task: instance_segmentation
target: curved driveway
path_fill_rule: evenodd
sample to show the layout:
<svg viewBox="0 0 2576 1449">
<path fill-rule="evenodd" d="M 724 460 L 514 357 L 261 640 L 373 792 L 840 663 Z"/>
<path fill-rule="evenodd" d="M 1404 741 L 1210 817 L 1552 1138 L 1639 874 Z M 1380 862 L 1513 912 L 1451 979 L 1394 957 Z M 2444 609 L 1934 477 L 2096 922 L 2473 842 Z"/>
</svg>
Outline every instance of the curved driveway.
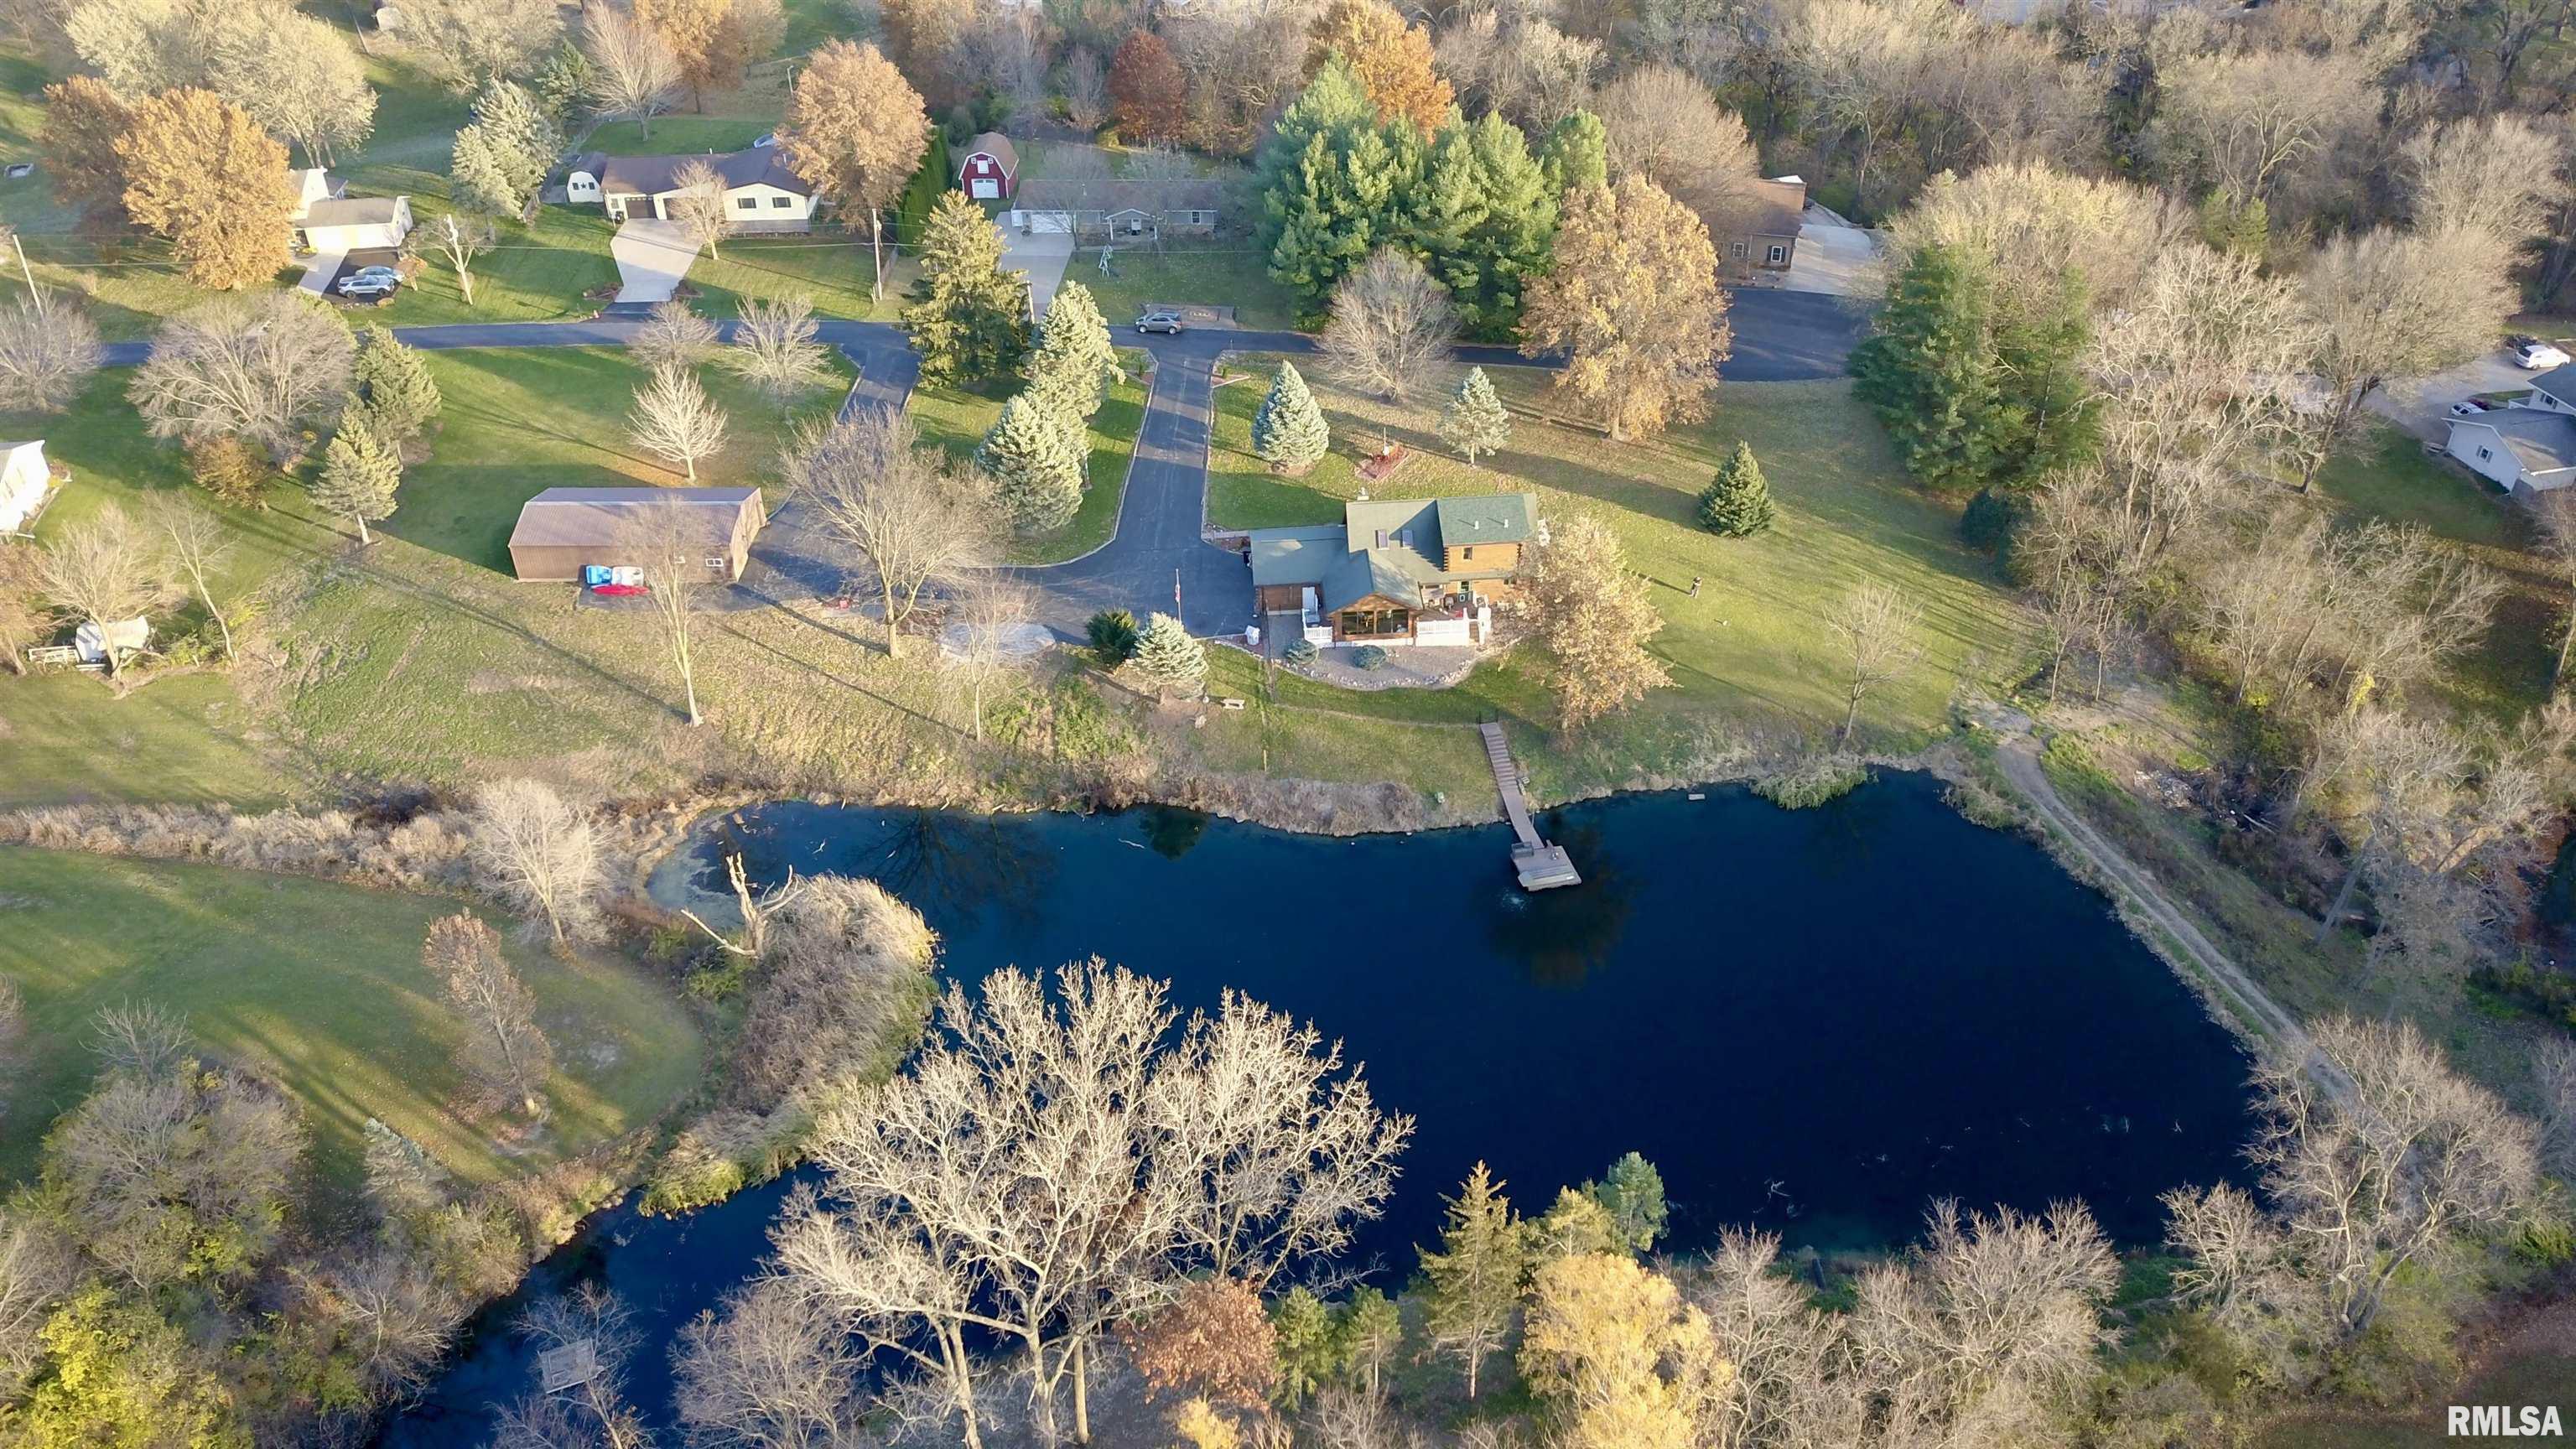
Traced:
<svg viewBox="0 0 2576 1449">
<path fill-rule="evenodd" d="M 1221 352 L 1313 353 L 1313 338 L 1293 332 L 1204 329 L 1174 337 L 1120 338 L 1151 353 L 1157 363 L 1115 534 L 1101 549 L 1069 563 L 1016 570 L 1041 592 L 1042 621 L 1068 638 L 1079 639 L 1089 615 L 1105 608 L 1172 612 L 1177 581 L 1182 619 L 1195 635 L 1238 631 L 1253 619 L 1251 577 L 1240 556 L 1202 541 L 1215 362 Z M 1731 296 L 1733 349 L 1723 374 L 1729 381 L 1790 381 L 1840 377 L 1866 320 L 1842 298 L 1816 294 L 1745 290 Z M 622 345 L 637 327 L 637 319 L 608 317 L 582 322 L 469 323 L 394 329 L 401 342 L 427 350 Z M 885 323 L 823 318 L 818 339 L 842 349 L 860 370 L 850 405 L 903 406 L 917 378 L 918 361 L 900 328 Z M 793 501 L 782 507 L 754 550 L 754 556 L 801 589 L 822 593 L 837 591 L 847 570 L 803 522 Z M 1508 347 L 1460 347 L 1462 361 L 1525 366 L 1531 361 Z M 150 344 L 126 341 L 105 348 L 109 366 L 141 362 Z"/>
</svg>

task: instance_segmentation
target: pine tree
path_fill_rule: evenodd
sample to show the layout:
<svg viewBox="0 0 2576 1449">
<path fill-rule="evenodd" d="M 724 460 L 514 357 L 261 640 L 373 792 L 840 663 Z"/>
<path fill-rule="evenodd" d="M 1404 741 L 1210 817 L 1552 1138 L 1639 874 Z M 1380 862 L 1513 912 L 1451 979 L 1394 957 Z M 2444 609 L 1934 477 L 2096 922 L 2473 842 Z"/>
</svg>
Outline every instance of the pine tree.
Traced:
<svg viewBox="0 0 2576 1449">
<path fill-rule="evenodd" d="M 923 274 L 909 292 L 914 303 L 901 316 L 921 360 L 921 379 L 935 383 L 971 382 L 1000 377 L 1018 370 L 1029 348 L 1028 291 L 1024 275 L 1002 271 L 1003 238 L 981 209 L 954 190 L 946 193 L 930 214 L 918 251 Z"/>
<path fill-rule="evenodd" d="M 1509 440 L 1512 421 L 1482 367 L 1472 367 L 1460 383 L 1437 425 L 1442 439 L 1460 451 L 1472 468 L 1479 454 L 1497 453 Z"/>
<path fill-rule="evenodd" d="M 1323 414 L 1293 363 L 1282 360 L 1272 386 L 1254 417 L 1252 428 L 1253 453 L 1279 471 L 1300 475 L 1323 458 L 1329 447 L 1331 433 Z"/>
<path fill-rule="evenodd" d="M 490 133 L 470 123 L 455 132 L 451 150 L 450 201 L 454 210 L 479 216 L 515 216 L 525 201 L 512 180 L 509 166 Z"/>
<path fill-rule="evenodd" d="M 354 373 L 355 390 L 370 429 L 397 449 L 419 437 L 437 419 L 444 402 L 435 379 L 417 351 L 399 342 L 386 327 L 369 322 L 360 327 Z"/>
<path fill-rule="evenodd" d="M 1264 200 L 1255 238 L 1268 255 L 1271 275 L 1294 292 L 1308 321 L 1320 320 L 1337 283 L 1381 244 L 1403 244 L 1412 233 L 1428 160 L 1421 132 L 1410 124 L 1383 125 L 1346 62 L 1334 55 L 1283 116 L 1262 153 L 1257 170 Z"/>
<path fill-rule="evenodd" d="M 512 210 L 519 210 L 536 194 L 562 145 L 562 137 L 541 103 L 526 88 L 507 80 L 496 79 L 488 83 L 473 105 L 474 126 L 486 133 L 519 202 Z"/>
<path fill-rule="evenodd" d="M 1645 1254 L 1664 1235 L 1669 1223 L 1669 1207 L 1661 1172 L 1639 1153 L 1629 1152 L 1613 1163 L 1601 1182 L 1586 1184 L 1586 1191 L 1606 1210 L 1626 1249 Z"/>
<path fill-rule="evenodd" d="M 1524 281 L 1548 270 L 1560 212 L 1559 189 L 1551 184 L 1545 167 L 1530 151 L 1520 129 L 1491 111 L 1467 130 L 1482 202 L 1482 218 L 1465 236 L 1466 254 L 1474 259 L 1474 280 L 1463 289 L 1452 285 L 1463 327 L 1470 335 L 1498 341 L 1512 339 L 1518 326 Z"/>
<path fill-rule="evenodd" d="M 1081 424 L 1063 415 L 1030 390 L 1009 400 L 975 452 L 975 464 L 994 480 L 995 495 L 1017 532 L 1025 536 L 1040 535 L 1065 526 L 1081 507 L 1088 462 L 1087 435 Z"/>
<path fill-rule="evenodd" d="M 361 418 L 345 419 L 327 447 L 322 468 L 310 491 L 316 502 L 329 511 L 350 517 L 358 524 L 362 545 L 372 542 L 367 523 L 390 517 L 396 508 L 396 494 L 401 481 L 401 461 L 392 448 Z"/>
<path fill-rule="evenodd" d="M 1448 1200 L 1440 1252 L 1421 1252 L 1425 1322 L 1434 1344 L 1464 1362 L 1469 1398 L 1475 1397 L 1482 1361 L 1502 1346 L 1509 1332 L 1529 1265 L 1528 1229 L 1517 1217 L 1484 1163 L 1478 1161 L 1457 1196 Z"/>
<path fill-rule="evenodd" d="M 1987 479 L 1994 440 L 1988 431 L 1996 383 L 1988 325 L 1991 288 L 1985 274 L 1962 263 L 1949 247 L 1936 245 L 1922 248 L 1896 280 L 1875 332 L 1855 349 L 1848 367 L 1857 381 L 1856 396 L 1876 410 L 1911 474 L 1931 488 L 1973 488 Z"/>
<path fill-rule="evenodd" d="M 1563 117 L 1550 130 L 1541 149 L 1540 162 L 1546 179 L 1559 196 L 1578 189 L 1608 185 L 1606 128 L 1596 115 L 1586 110 L 1576 110 Z"/>
<path fill-rule="evenodd" d="M 1144 676 L 1164 688 L 1193 688 L 1203 679 L 1207 666 L 1204 644 L 1190 636 L 1180 620 L 1170 615 L 1155 611 L 1140 632 L 1130 663 Z"/>
<path fill-rule="evenodd" d="M 1764 476 L 1748 443 L 1740 440 L 1732 454 L 1718 467 L 1711 482 L 1698 497 L 1697 516 L 1702 526 L 1715 534 L 1733 537 L 1745 537 L 1768 530 L 1775 523 L 1776 509 Z"/>
<path fill-rule="evenodd" d="M 1292 1410 L 1336 1376 L 1342 1360 L 1340 1337 L 1330 1309 L 1308 1288 L 1299 1284 L 1277 1300 L 1270 1313 L 1280 1373 L 1279 1388 L 1286 1407 Z"/>
<path fill-rule="evenodd" d="M 1028 365 L 1029 389 L 1065 415 L 1087 421 L 1097 414 L 1109 386 L 1123 377 L 1105 320 L 1088 288 L 1077 281 L 1062 282 L 1040 327 L 1039 340 Z"/>
</svg>

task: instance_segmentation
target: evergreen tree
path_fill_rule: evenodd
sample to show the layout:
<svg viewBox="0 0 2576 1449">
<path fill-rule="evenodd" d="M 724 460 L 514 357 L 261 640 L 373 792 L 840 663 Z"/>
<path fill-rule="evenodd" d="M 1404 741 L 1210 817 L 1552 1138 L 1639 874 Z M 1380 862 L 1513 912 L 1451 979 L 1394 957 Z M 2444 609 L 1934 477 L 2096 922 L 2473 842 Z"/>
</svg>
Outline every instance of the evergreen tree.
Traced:
<svg viewBox="0 0 2576 1449">
<path fill-rule="evenodd" d="M 1331 1310 L 1308 1288 L 1301 1285 L 1292 1288 L 1274 1304 L 1269 1317 L 1276 1339 L 1280 1375 L 1279 1390 L 1285 1406 L 1292 1410 L 1337 1376 L 1343 1359 L 1341 1336 Z"/>
<path fill-rule="evenodd" d="M 1087 621 L 1086 631 L 1089 644 L 1104 665 L 1114 669 L 1132 657 L 1138 642 L 1138 627 L 1131 611 L 1124 609 L 1110 609 L 1097 612 Z"/>
<path fill-rule="evenodd" d="M 2204 198 L 2199 211 L 2199 228 L 2203 240 L 2214 249 L 2234 255 L 2262 258 L 2268 249 L 2269 207 L 2259 195 L 2241 204 L 2231 203 L 2223 191 L 2214 188 Z"/>
<path fill-rule="evenodd" d="M 1466 231 L 1463 254 L 1473 259 L 1473 279 L 1450 287 L 1467 334 L 1498 341 L 1513 338 L 1519 323 L 1523 281 L 1548 270 L 1559 216 L 1559 194 L 1538 158 L 1532 155 L 1521 131 L 1497 113 L 1489 113 L 1467 130 L 1481 204 L 1481 217 Z"/>
<path fill-rule="evenodd" d="M 1357 1288 L 1335 1316 L 1344 1344 L 1344 1366 L 1365 1369 L 1367 1389 L 1372 1393 L 1380 1392 L 1379 1374 L 1383 1365 L 1402 1344 L 1404 1330 L 1401 1307 L 1392 1299 L 1374 1287 Z"/>
<path fill-rule="evenodd" d="M 1613 1163 L 1602 1182 L 1586 1184 L 1586 1191 L 1605 1209 L 1616 1232 L 1629 1251 L 1641 1254 L 1649 1251 L 1669 1226 L 1669 1207 L 1661 1174 L 1642 1154 L 1630 1152 Z"/>
<path fill-rule="evenodd" d="M 1768 530 L 1775 523 L 1776 509 L 1764 476 L 1749 444 L 1740 439 L 1735 450 L 1717 469 L 1711 482 L 1698 497 L 1697 517 L 1703 527 L 1714 533 L 1732 537 L 1745 537 Z"/>
<path fill-rule="evenodd" d="M 1587 1192 L 1563 1187 L 1548 1211 L 1529 1227 L 1534 1256 L 1541 1259 L 1616 1253 L 1623 1249 L 1619 1231 L 1607 1207 Z"/>
<path fill-rule="evenodd" d="M 1427 158 L 1421 133 L 1410 124 L 1382 125 L 1348 65 L 1338 55 L 1331 57 L 1277 125 L 1257 168 L 1264 201 L 1255 239 L 1268 255 L 1271 274 L 1298 296 L 1301 313 L 1310 321 L 1321 319 L 1335 286 L 1380 244 L 1405 243 L 1413 232 L 1413 206 L 1423 186 Z"/>
<path fill-rule="evenodd" d="M 1029 388 L 1065 415 L 1087 421 L 1097 414 L 1109 386 L 1124 376 L 1118 364 L 1108 327 L 1089 289 L 1077 281 L 1063 281 L 1050 305 L 1029 363 Z"/>
<path fill-rule="evenodd" d="M 453 210 L 480 216 L 516 215 L 524 200 L 513 184 L 509 167 L 489 132 L 471 123 L 455 132 L 451 153 L 450 200 Z"/>
<path fill-rule="evenodd" d="M 1207 666 L 1204 644 L 1191 636 L 1178 618 L 1154 611 L 1139 634 L 1137 645 L 1130 662 L 1147 678 L 1164 688 L 1194 688 L 1204 678 Z"/>
<path fill-rule="evenodd" d="M 1553 125 L 1541 149 L 1540 162 L 1547 180 L 1558 196 L 1582 188 L 1608 185 L 1607 132 L 1598 116 L 1586 110 L 1575 110 Z"/>
<path fill-rule="evenodd" d="M 1472 367 L 1460 383 L 1438 423 L 1438 432 L 1442 439 L 1460 451 L 1472 468 L 1478 455 L 1495 453 L 1508 442 L 1512 422 L 1482 367 Z"/>
<path fill-rule="evenodd" d="M 914 302 L 901 315 L 921 362 L 921 378 L 936 383 L 979 381 L 1006 375 L 1019 369 L 1029 347 L 1028 294 L 1024 276 L 1002 271 L 1003 237 L 980 208 L 952 189 L 933 208 L 918 249 L 922 274 L 909 293 Z"/>
<path fill-rule="evenodd" d="M 1081 505 L 1087 471 L 1088 441 L 1083 425 L 1058 411 L 1032 390 L 1010 398 L 975 452 L 975 465 L 993 479 L 995 495 L 1017 532 L 1025 536 L 1040 535 L 1062 527 L 1070 521 Z"/>
<path fill-rule="evenodd" d="M 326 448 L 322 468 L 310 491 L 316 502 L 327 510 L 353 519 L 359 527 L 362 545 L 372 543 L 367 524 L 390 516 L 396 510 L 396 493 L 401 481 L 401 461 L 391 446 L 375 433 L 363 417 L 345 419 Z"/>
<path fill-rule="evenodd" d="M 354 389 L 369 428 L 397 449 L 420 436 L 438 416 L 444 403 L 435 379 L 417 351 L 399 342 L 385 326 L 368 322 L 359 329 L 354 371 Z"/>
<path fill-rule="evenodd" d="M 1482 1361 L 1501 1347 L 1509 1333 L 1529 1266 L 1529 1235 L 1483 1162 L 1476 1163 L 1457 1196 L 1448 1200 L 1441 1250 L 1421 1252 L 1425 1324 L 1435 1345 L 1460 1358 L 1465 1367 L 1468 1395 L 1475 1397 Z"/>
<path fill-rule="evenodd" d="M 1997 385 L 1988 325 L 1991 287 L 1985 272 L 1967 265 L 1946 245 L 1922 247 L 1895 282 L 1875 332 L 1855 349 L 1849 364 L 1858 396 L 1876 411 L 1910 472 L 1926 486 L 1941 489 L 1978 486 L 1992 467 L 1993 439 L 1987 430 Z"/>
<path fill-rule="evenodd" d="M 1997 376 L 2004 381 L 1992 398 L 1990 486 L 2030 489 L 2045 475 L 2090 461 L 2099 443 L 2097 402 L 2079 366 L 2091 337 L 2089 292 L 2080 273 L 2068 272 L 2028 315 L 2003 315 L 1992 331 Z"/>
<path fill-rule="evenodd" d="M 1297 369 L 1283 358 L 1271 388 L 1252 421 L 1253 453 L 1279 471 L 1301 474 L 1323 458 L 1331 443 L 1328 424 Z"/>
</svg>

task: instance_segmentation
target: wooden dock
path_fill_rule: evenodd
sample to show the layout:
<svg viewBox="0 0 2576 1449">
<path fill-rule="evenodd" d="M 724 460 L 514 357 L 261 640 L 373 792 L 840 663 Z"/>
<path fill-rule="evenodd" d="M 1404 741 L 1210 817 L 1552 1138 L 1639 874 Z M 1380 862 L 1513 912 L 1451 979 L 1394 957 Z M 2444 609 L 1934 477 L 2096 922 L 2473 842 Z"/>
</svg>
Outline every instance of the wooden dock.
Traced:
<svg viewBox="0 0 2576 1449">
<path fill-rule="evenodd" d="M 1565 850 L 1540 838 L 1531 819 L 1524 794 L 1522 773 L 1511 755 L 1500 724 L 1488 722 L 1479 726 L 1490 766 L 1508 818 L 1517 838 L 1511 856 L 1521 887 L 1530 891 L 1580 884 L 1580 878 Z"/>
</svg>

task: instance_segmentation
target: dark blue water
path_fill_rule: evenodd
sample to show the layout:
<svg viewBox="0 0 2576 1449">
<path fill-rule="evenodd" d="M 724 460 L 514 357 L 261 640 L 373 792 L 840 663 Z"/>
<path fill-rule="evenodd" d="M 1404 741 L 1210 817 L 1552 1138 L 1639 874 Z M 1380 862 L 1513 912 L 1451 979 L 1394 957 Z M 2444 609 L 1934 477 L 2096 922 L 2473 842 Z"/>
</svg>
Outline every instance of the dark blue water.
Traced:
<svg viewBox="0 0 2576 1449">
<path fill-rule="evenodd" d="M 2125 1243 L 2159 1237 L 2158 1192 L 2242 1174 L 2245 1055 L 2105 907 L 2024 839 L 1971 826 L 1940 803 L 1938 781 L 1900 773 L 1813 811 L 1783 812 L 1738 790 L 1609 800 L 1556 811 L 1542 829 L 1570 850 L 1587 883 L 1531 897 L 1512 886 L 1500 827 L 1349 840 L 1293 836 L 1162 809 L 1111 816 L 969 817 L 784 803 L 729 820 L 718 831 L 763 880 L 825 871 L 874 876 L 918 907 L 942 938 L 944 970 L 968 981 L 1004 964 L 1046 969 L 1092 953 L 1172 982 L 1180 1006 L 1211 1006 L 1232 986 L 1340 1037 L 1384 1106 L 1418 1118 L 1397 1198 L 1361 1247 L 1394 1280 L 1436 1230 L 1442 1196 L 1482 1157 L 1529 1212 L 1633 1149 L 1659 1165 L 1674 1205 L 1674 1246 L 1686 1250 L 1741 1222 L 1824 1248 L 1888 1245 L 1912 1236 L 1931 1197 L 2033 1208 L 2077 1196 Z M 667 1336 L 756 1264 L 782 1187 L 771 1186 L 676 1223 L 608 1213 L 531 1281 L 535 1292 L 581 1275 L 604 1276 L 647 1316 L 635 1387 L 656 1420 L 667 1411 Z M 497 1333 L 478 1340 L 427 1403 L 388 1435 L 402 1449 L 480 1443 L 491 1404 L 517 1395 L 529 1372 L 522 1350 Z M 712 834 L 695 847 L 701 883 L 716 883 L 720 846 Z"/>
</svg>

